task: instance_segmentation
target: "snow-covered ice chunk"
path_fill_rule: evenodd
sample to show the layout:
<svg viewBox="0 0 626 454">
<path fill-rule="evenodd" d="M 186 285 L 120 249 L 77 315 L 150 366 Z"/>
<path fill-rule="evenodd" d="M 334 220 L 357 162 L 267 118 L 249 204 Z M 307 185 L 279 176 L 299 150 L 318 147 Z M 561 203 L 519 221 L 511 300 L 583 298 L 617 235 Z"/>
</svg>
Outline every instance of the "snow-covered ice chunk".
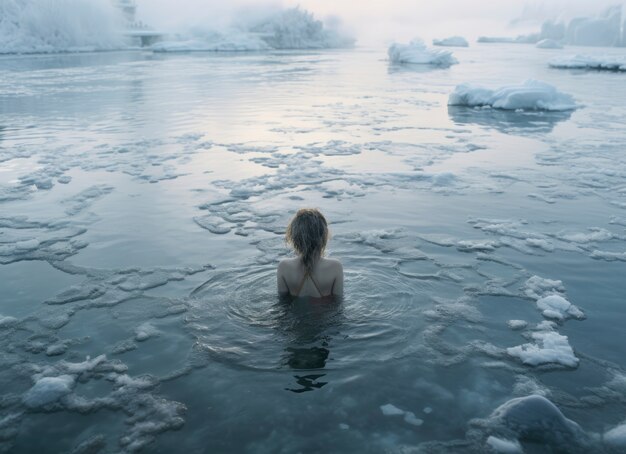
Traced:
<svg viewBox="0 0 626 454">
<path fill-rule="evenodd" d="M 381 412 L 386 416 L 393 416 L 404 415 L 405 413 L 406 412 L 391 404 L 380 405 Z"/>
<path fill-rule="evenodd" d="M 70 375 L 62 375 L 57 377 L 45 377 L 38 379 L 31 389 L 27 391 L 23 397 L 23 401 L 25 405 L 31 408 L 38 408 L 57 401 L 62 397 L 68 394 L 72 391 L 74 384 L 74 377 Z"/>
<path fill-rule="evenodd" d="M 460 36 L 453 36 L 448 38 L 440 39 L 433 39 L 433 45 L 437 46 L 460 47 L 468 47 L 469 45 L 468 41 L 464 38 Z"/>
<path fill-rule="evenodd" d="M 555 294 L 540 298 L 537 302 L 537 306 L 542 312 L 545 317 L 553 319 L 562 320 L 566 318 L 572 317 L 580 319 L 584 317 L 582 311 L 572 304 L 562 296 Z"/>
<path fill-rule="evenodd" d="M 598 70 L 621 71 L 626 71 L 626 57 L 622 56 L 618 56 L 600 55 L 596 56 L 586 55 L 573 55 L 569 56 L 565 56 L 552 59 L 549 63 L 549 67 L 564 69 L 589 69 Z"/>
<path fill-rule="evenodd" d="M 448 67 L 458 62 L 451 52 L 446 50 L 436 50 L 427 48 L 422 40 L 416 39 L 407 44 L 393 43 L 388 50 L 389 60 L 395 64 L 424 64 L 443 67 Z"/>
<path fill-rule="evenodd" d="M 457 86 L 454 92 L 450 95 L 448 105 L 453 106 L 484 107 L 490 107 L 507 110 L 535 110 L 558 111 L 572 110 L 578 107 L 572 96 L 559 91 L 552 85 L 536 80 L 527 80 L 519 85 L 504 86 L 495 90 L 469 84 L 462 84 Z"/>
<path fill-rule="evenodd" d="M 486 443 L 491 449 L 497 453 L 502 454 L 523 454 L 523 450 L 521 446 L 517 440 L 509 440 L 492 436 L 488 436 Z"/>
<path fill-rule="evenodd" d="M 529 297 L 535 299 L 539 299 L 546 295 L 566 292 L 562 282 L 563 281 L 547 279 L 534 275 L 526 281 L 523 287 L 524 293 Z"/>
<path fill-rule="evenodd" d="M 509 433 L 514 433 L 519 439 L 532 439 L 537 442 L 541 442 L 557 447 L 564 452 L 571 452 L 566 448 L 573 445 L 581 448 L 589 443 L 588 437 L 578 424 L 564 416 L 562 412 L 547 398 L 537 395 L 531 395 L 526 397 L 514 398 L 504 403 L 493 412 L 489 419 L 490 425 L 496 430 L 502 428 Z"/>
<path fill-rule="evenodd" d="M 539 41 L 536 45 L 537 48 L 548 49 L 562 49 L 563 45 L 557 41 L 552 39 L 544 39 Z"/>
<path fill-rule="evenodd" d="M 553 324 L 550 322 L 542 322 L 537 326 L 538 330 L 532 333 L 531 337 L 534 343 L 528 343 L 513 347 L 507 348 L 508 355 L 518 358 L 525 364 L 532 366 L 536 366 L 544 364 L 559 364 L 568 367 L 577 367 L 579 360 L 575 355 L 567 337 L 560 334 L 553 330 Z"/>
</svg>

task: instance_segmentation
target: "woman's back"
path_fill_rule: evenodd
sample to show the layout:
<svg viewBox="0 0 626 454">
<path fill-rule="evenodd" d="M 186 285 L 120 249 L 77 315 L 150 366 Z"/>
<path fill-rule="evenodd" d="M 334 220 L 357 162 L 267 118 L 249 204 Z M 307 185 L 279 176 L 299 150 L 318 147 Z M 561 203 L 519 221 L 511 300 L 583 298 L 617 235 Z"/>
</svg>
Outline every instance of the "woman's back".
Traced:
<svg viewBox="0 0 626 454">
<path fill-rule="evenodd" d="M 286 295 L 288 294 L 293 297 L 314 297 L 318 298 L 332 296 L 343 295 L 343 268 L 340 262 L 337 260 L 320 257 L 315 263 L 311 270 L 308 272 L 301 259 L 298 257 L 283 260 L 279 263 L 277 277 L 278 290 L 280 294 Z"/>
</svg>

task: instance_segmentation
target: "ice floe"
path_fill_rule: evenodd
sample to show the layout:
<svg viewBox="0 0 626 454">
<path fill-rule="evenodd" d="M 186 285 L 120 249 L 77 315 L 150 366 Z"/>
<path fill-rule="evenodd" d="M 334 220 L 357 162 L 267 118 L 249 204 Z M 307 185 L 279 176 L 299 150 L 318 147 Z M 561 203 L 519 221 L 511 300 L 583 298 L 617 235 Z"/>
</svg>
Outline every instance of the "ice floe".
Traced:
<svg viewBox="0 0 626 454">
<path fill-rule="evenodd" d="M 570 56 L 557 57 L 549 61 L 549 65 L 554 68 L 567 69 L 587 69 L 596 70 L 619 71 L 626 71 L 626 57 L 622 56 L 598 55 L 574 55 Z"/>
<path fill-rule="evenodd" d="M 532 366 L 538 366 L 544 364 L 556 364 L 568 367 L 577 367 L 579 360 L 575 355 L 567 337 L 556 332 L 553 323 L 545 321 L 540 323 L 530 335 L 532 342 L 506 349 L 508 355 L 518 358 L 523 363 Z"/>
<path fill-rule="evenodd" d="M 564 449 L 568 452 L 584 452 L 585 448 L 590 450 L 591 442 L 589 437 L 577 423 L 565 417 L 558 407 L 545 397 L 537 395 L 529 396 L 511 399 L 495 409 L 486 422 L 494 437 L 498 437 L 502 441 L 506 440 L 508 446 L 517 444 L 518 440 L 530 440 L 544 444 L 560 450 Z M 520 450 L 516 451 L 498 451 L 501 452 L 524 452 Z"/>
<path fill-rule="evenodd" d="M 560 92 L 552 85 L 536 80 L 527 80 L 519 85 L 505 86 L 494 90 L 488 88 L 467 84 L 458 85 L 455 90 L 449 97 L 448 105 L 455 106 L 482 107 L 492 107 L 497 109 L 514 110 L 532 110 L 563 111 L 575 109 L 578 107 L 571 95 Z"/>
<path fill-rule="evenodd" d="M 441 50 L 429 49 L 422 40 L 416 39 L 407 44 L 393 43 L 388 49 L 388 56 L 391 63 L 398 64 L 422 64 L 443 67 L 448 67 L 458 62 L 451 52 L 446 50 Z"/>
<path fill-rule="evenodd" d="M 537 300 L 537 307 L 541 310 L 544 317 L 552 319 L 561 320 L 570 317 L 581 319 L 585 316 L 577 307 L 573 305 L 563 297 L 557 294 L 553 294 L 551 295 L 545 296 Z"/>
<path fill-rule="evenodd" d="M 437 46 L 460 47 L 468 47 L 469 45 L 468 41 L 464 38 L 460 36 L 453 36 L 448 38 L 440 39 L 433 39 L 433 45 Z"/>
</svg>

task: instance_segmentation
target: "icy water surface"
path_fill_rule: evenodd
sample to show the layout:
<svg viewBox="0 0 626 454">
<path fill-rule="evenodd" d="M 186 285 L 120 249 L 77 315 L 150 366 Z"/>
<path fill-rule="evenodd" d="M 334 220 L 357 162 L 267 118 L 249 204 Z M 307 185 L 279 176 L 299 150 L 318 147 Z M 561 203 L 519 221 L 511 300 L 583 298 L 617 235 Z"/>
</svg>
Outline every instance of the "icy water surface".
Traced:
<svg viewBox="0 0 626 454">
<path fill-rule="evenodd" d="M 544 395 L 582 430 L 528 430 L 522 435 L 525 452 L 618 452 L 601 435 L 626 420 L 625 312 L 626 238 L 626 76 L 620 73 L 548 69 L 547 61 L 561 52 L 524 46 L 480 45 L 454 51 L 461 64 L 445 69 L 388 65 L 384 51 L 361 50 L 296 53 L 162 55 L 136 52 L 0 58 L 0 444 L 6 452 L 418 452 L 485 452 L 497 436 L 510 442 L 516 436 L 498 425 L 496 408 L 515 397 Z M 300 206 L 319 206 L 333 225 L 329 255 L 342 259 L 346 272 L 346 298 L 333 306 L 284 305 L 275 296 L 275 265 L 287 252 L 282 237 L 287 220 Z M 541 79 L 574 96 L 581 107 L 574 112 L 528 113 L 446 107 L 448 95 L 458 83 L 471 82 L 494 88 L 530 78 Z"/>
</svg>

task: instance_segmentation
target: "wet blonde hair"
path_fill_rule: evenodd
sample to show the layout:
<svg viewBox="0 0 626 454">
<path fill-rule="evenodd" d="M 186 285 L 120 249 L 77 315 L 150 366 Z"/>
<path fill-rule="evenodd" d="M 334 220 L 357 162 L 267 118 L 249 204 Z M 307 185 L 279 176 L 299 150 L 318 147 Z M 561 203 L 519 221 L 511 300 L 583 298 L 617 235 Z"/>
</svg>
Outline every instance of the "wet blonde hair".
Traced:
<svg viewBox="0 0 626 454">
<path fill-rule="evenodd" d="M 286 234 L 286 241 L 301 257 L 306 270 L 311 272 L 316 260 L 323 255 L 328 239 L 329 233 L 326 219 L 319 210 L 310 208 L 303 208 L 298 211 L 287 227 Z"/>
</svg>

